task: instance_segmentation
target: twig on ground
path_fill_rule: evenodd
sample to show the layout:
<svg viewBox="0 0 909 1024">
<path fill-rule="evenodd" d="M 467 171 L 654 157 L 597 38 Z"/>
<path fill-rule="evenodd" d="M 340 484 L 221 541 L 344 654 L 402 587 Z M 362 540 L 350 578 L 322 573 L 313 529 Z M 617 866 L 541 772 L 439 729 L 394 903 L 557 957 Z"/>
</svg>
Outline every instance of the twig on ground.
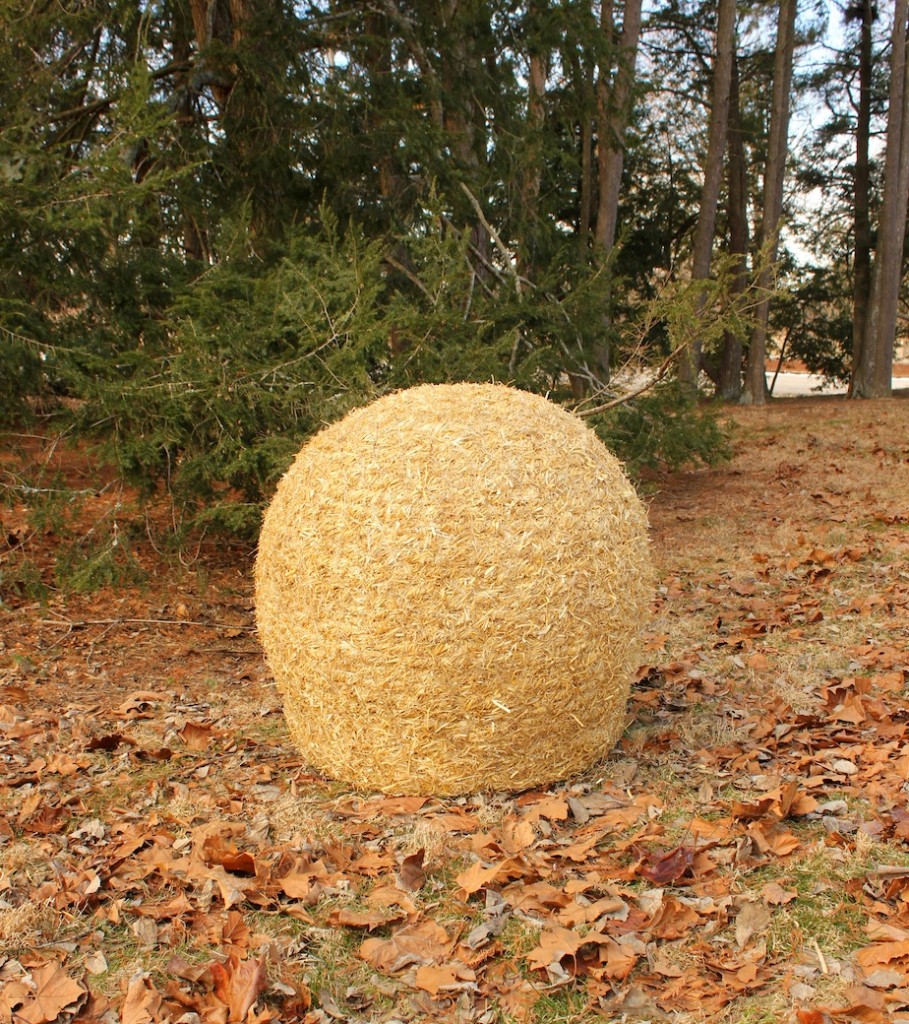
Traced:
<svg viewBox="0 0 909 1024">
<path fill-rule="evenodd" d="M 83 620 L 47 619 L 40 620 L 43 625 L 65 627 L 69 629 L 82 628 L 89 626 L 144 625 L 191 626 L 216 629 L 234 629 L 246 632 L 255 632 L 254 626 L 223 622 L 207 622 L 199 620 L 167 619 L 163 618 L 119 618 L 115 619 L 87 619 Z"/>
</svg>

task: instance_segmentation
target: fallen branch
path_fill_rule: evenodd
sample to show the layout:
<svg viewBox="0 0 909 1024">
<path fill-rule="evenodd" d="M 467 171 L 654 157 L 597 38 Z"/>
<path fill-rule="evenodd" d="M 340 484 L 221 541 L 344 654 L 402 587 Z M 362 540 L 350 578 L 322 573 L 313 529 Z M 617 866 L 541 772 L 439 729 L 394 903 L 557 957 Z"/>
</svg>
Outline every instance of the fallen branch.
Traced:
<svg viewBox="0 0 909 1024">
<path fill-rule="evenodd" d="M 591 416 L 601 413 L 625 403 L 649 391 L 664 379 L 673 363 L 679 355 L 687 346 L 689 342 L 684 342 L 675 348 L 658 368 L 655 375 L 641 386 L 599 405 L 583 410 L 575 409 L 576 414 L 582 417 Z"/>
<path fill-rule="evenodd" d="M 514 266 L 514 259 L 513 255 L 504 244 L 498 233 L 486 217 L 479 202 L 464 182 L 459 182 L 461 188 L 467 197 L 484 228 L 488 233 L 505 261 L 509 274 L 513 280 L 518 296 L 522 295 L 524 282 Z"/>
<path fill-rule="evenodd" d="M 132 625 L 144 625 L 193 626 L 216 629 L 234 629 L 244 632 L 254 632 L 256 627 L 224 622 L 207 622 L 199 620 L 168 619 L 160 618 L 119 618 L 117 619 L 68 620 L 46 619 L 40 620 L 42 625 L 47 625 L 75 629 L 93 626 Z"/>
</svg>

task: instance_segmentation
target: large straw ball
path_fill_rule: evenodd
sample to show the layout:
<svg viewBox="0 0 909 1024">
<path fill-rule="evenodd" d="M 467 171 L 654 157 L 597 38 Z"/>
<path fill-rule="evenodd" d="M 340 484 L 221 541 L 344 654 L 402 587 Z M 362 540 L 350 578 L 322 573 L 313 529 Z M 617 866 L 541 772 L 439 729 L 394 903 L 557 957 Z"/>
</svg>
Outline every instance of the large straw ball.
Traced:
<svg viewBox="0 0 909 1024">
<path fill-rule="evenodd" d="M 363 789 L 439 795 L 485 790 L 517 790 L 567 777 L 605 756 L 625 727 L 627 697 L 652 588 L 645 510 L 617 461 L 584 423 L 544 398 L 496 384 L 420 386 L 382 398 L 319 433 L 305 445 L 281 482 L 264 518 L 256 567 L 257 618 L 261 641 L 283 698 L 289 730 L 308 763 L 328 775 Z"/>
</svg>

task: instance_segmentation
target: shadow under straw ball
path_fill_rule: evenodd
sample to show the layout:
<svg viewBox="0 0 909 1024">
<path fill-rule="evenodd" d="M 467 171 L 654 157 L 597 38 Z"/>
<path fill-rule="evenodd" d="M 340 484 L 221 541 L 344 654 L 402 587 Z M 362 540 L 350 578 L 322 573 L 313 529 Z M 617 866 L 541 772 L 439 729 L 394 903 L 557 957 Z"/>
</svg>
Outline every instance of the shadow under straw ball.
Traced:
<svg viewBox="0 0 909 1024">
<path fill-rule="evenodd" d="M 309 440 L 281 481 L 263 522 L 256 567 L 256 600 L 259 635 L 283 700 L 290 733 L 308 763 L 327 775 L 361 789 L 400 793 L 448 795 L 485 790 L 519 790 L 572 776 L 606 756 L 626 725 L 626 702 L 648 614 L 653 582 L 645 510 L 616 459 L 581 420 L 541 397 L 497 384 L 427 385 L 392 394 L 353 412 Z"/>
</svg>

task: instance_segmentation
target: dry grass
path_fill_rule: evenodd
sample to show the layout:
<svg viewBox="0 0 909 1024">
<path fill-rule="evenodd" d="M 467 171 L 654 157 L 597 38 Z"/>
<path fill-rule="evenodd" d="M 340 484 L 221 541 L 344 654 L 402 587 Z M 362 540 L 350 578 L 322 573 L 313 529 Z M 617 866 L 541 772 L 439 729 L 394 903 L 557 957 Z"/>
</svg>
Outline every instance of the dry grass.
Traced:
<svg viewBox="0 0 909 1024">
<path fill-rule="evenodd" d="M 27 902 L 17 906 L 5 906 L 0 900 L 0 958 L 4 955 L 15 955 L 21 951 L 31 949 L 48 942 L 64 932 L 65 923 L 49 902 Z"/>
</svg>

